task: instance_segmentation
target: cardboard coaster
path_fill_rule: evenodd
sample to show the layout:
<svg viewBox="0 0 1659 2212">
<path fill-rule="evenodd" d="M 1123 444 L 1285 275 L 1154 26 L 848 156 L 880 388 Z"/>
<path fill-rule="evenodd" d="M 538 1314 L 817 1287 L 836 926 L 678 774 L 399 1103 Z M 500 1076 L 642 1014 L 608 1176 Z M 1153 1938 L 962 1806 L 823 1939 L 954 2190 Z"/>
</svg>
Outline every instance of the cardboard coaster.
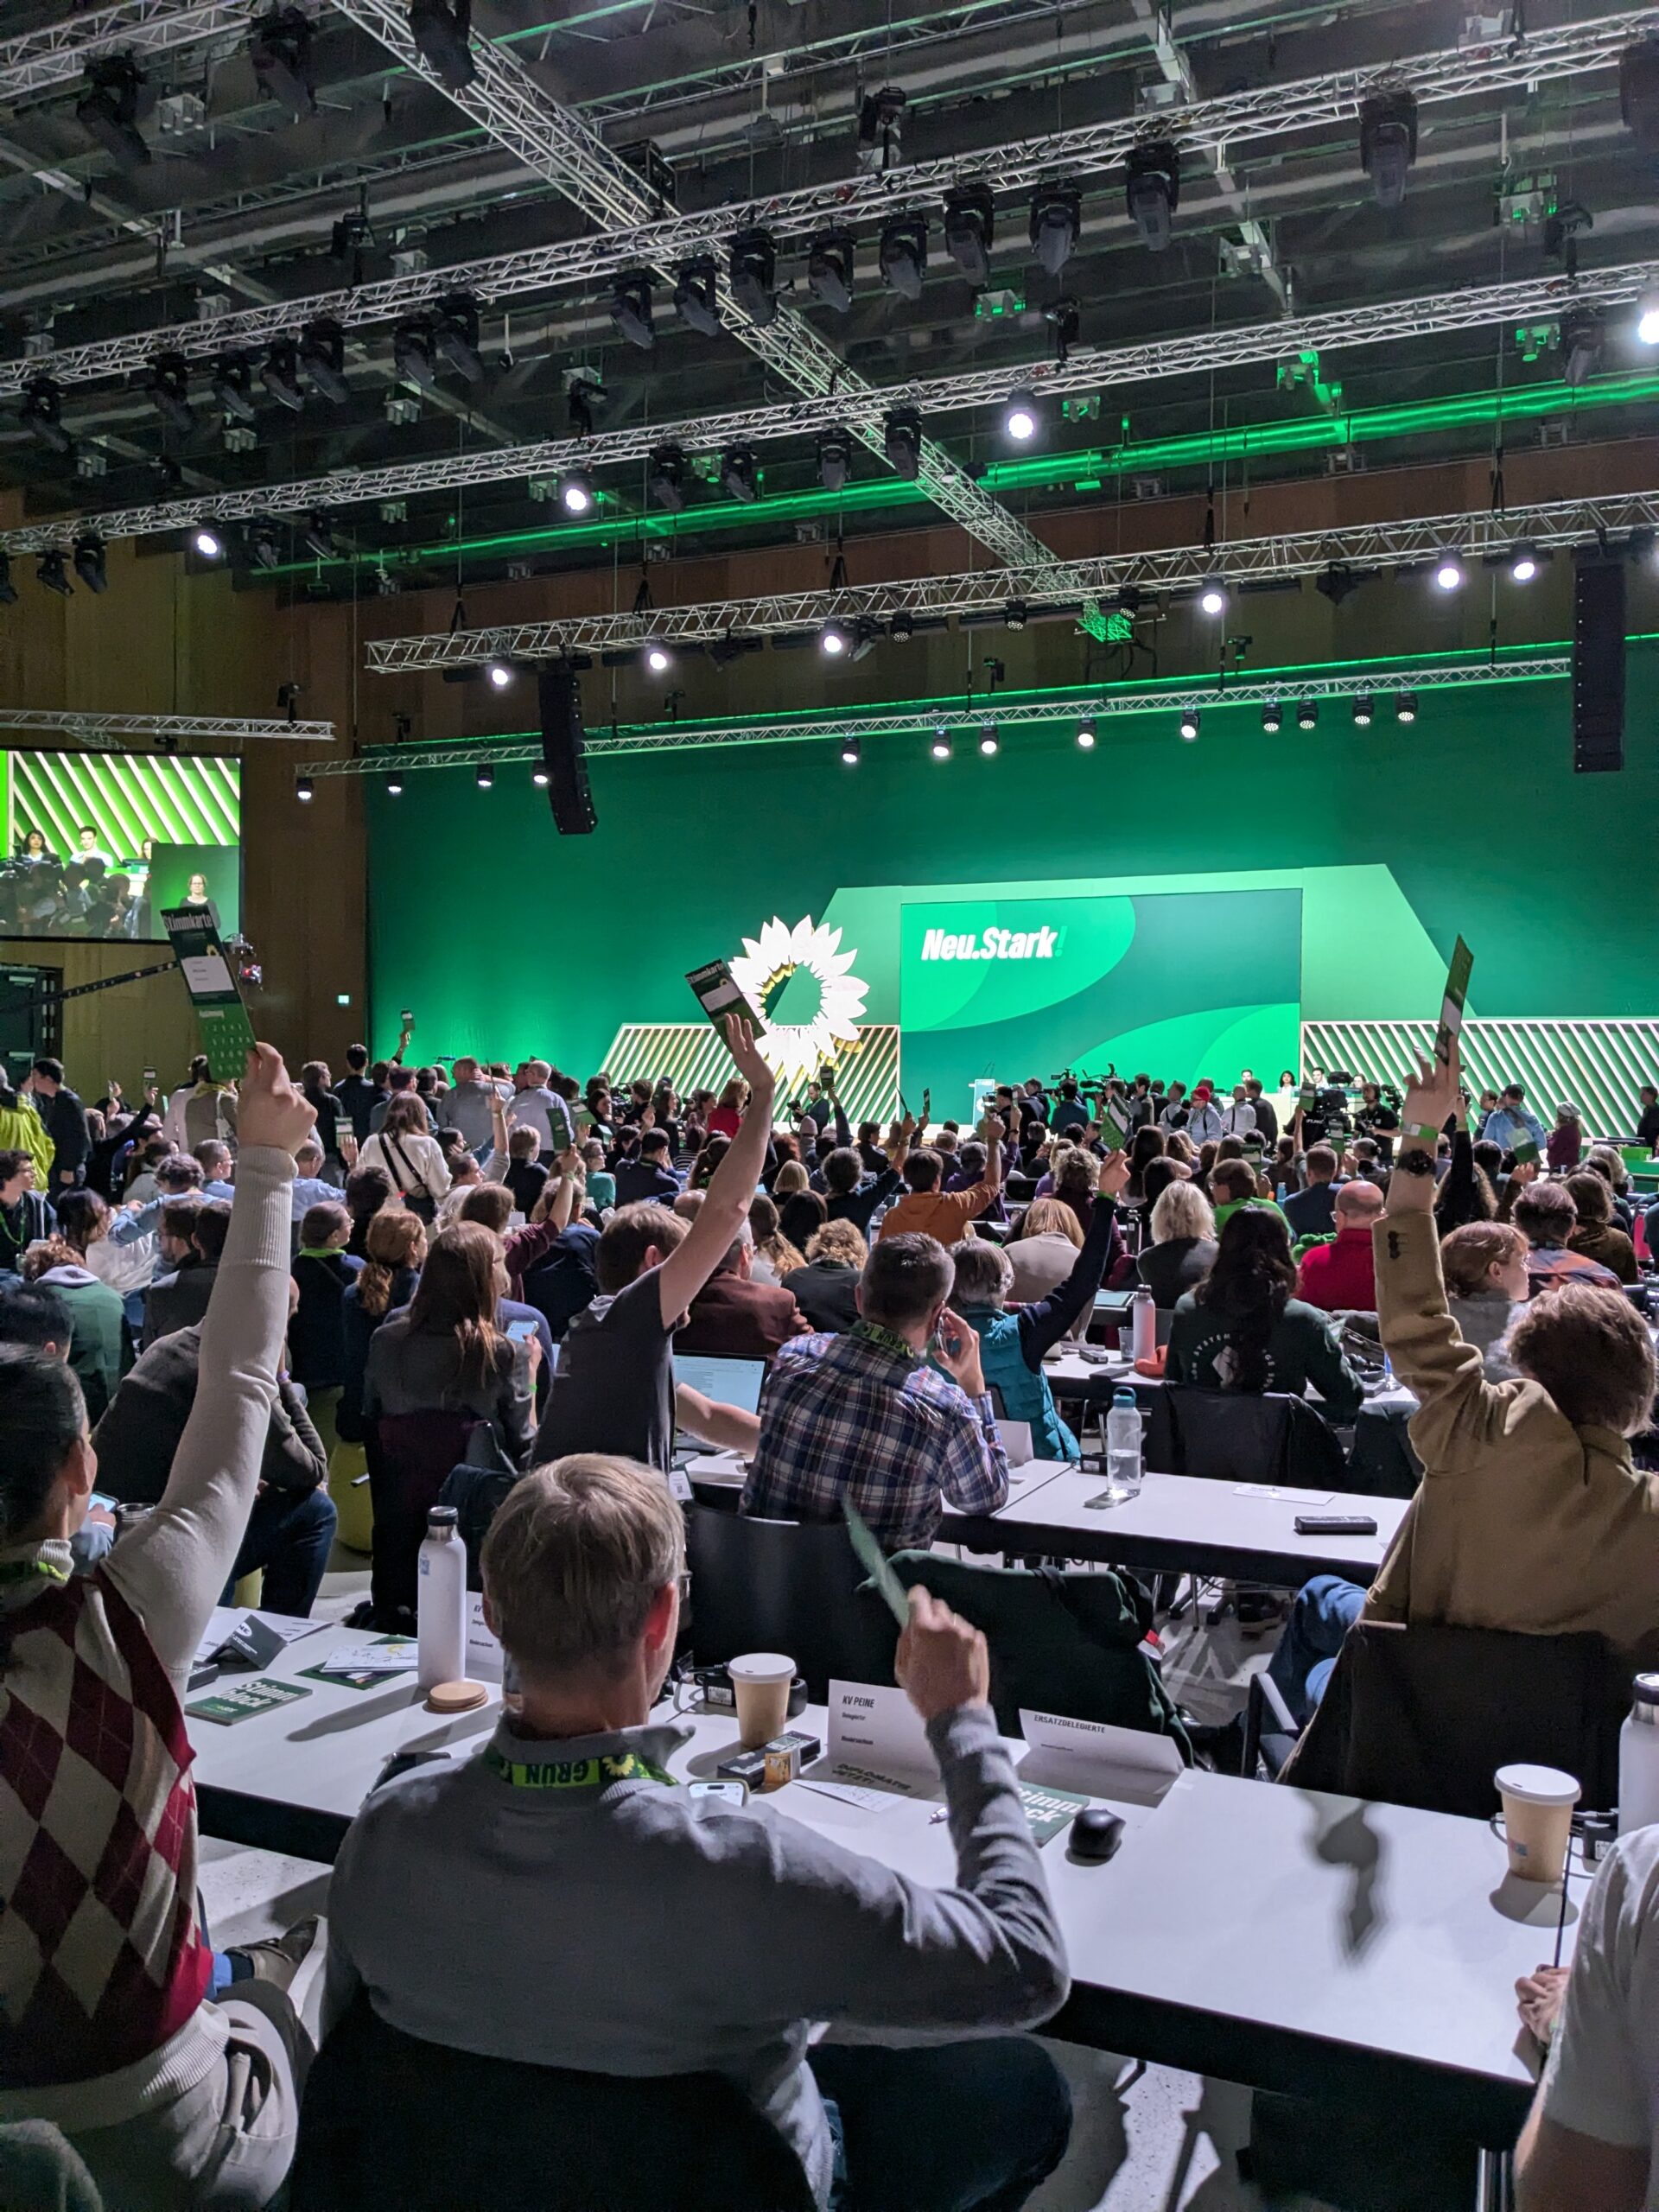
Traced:
<svg viewBox="0 0 1659 2212">
<path fill-rule="evenodd" d="M 429 1692 L 426 1700 L 427 1709 L 439 1713 L 454 1714 L 474 1709 L 486 1703 L 489 1695 L 488 1687 L 481 1682 L 462 1678 L 435 1685 Z"/>
</svg>

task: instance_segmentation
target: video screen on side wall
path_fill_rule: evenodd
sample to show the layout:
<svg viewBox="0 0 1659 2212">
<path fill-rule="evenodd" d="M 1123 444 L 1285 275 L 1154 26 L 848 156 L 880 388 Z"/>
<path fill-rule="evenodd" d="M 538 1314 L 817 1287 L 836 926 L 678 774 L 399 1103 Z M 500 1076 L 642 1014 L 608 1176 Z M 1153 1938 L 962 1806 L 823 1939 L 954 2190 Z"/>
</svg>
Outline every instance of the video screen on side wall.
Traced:
<svg viewBox="0 0 1659 2212">
<path fill-rule="evenodd" d="M 240 928 L 240 762 L 232 757 L 5 752 L 0 753 L 5 856 L 0 862 L 0 936 L 128 941 L 164 941 L 160 915 L 167 907 L 212 902 L 226 937 Z"/>
</svg>

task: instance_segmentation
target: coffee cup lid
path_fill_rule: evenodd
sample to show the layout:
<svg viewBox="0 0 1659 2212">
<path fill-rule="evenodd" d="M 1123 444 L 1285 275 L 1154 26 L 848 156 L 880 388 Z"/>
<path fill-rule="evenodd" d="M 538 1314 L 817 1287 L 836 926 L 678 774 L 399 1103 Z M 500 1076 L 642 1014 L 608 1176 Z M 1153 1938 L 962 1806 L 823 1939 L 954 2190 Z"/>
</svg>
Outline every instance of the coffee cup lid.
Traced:
<svg viewBox="0 0 1659 2212">
<path fill-rule="evenodd" d="M 1582 1794 L 1579 1780 L 1560 1770 L 1537 1764 L 1515 1764 L 1497 1770 L 1494 1781 L 1499 1792 L 1523 1802 L 1546 1806 L 1575 1805 Z"/>
<path fill-rule="evenodd" d="M 728 1663 L 728 1672 L 734 1680 L 760 1683 L 772 1682 L 781 1678 L 792 1681 L 795 1670 L 793 1659 L 781 1654 L 761 1652 L 742 1655 L 733 1658 Z"/>
</svg>

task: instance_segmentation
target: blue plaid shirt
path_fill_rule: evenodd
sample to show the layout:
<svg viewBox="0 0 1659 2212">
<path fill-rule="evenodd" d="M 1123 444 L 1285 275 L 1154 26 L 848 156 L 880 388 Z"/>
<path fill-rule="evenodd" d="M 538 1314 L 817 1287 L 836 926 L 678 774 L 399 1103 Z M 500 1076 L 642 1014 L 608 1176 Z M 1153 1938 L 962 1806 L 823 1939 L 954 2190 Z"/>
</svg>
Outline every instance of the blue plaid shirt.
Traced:
<svg viewBox="0 0 1659 2212">
<path fill-rule="evenodd" d="M 742 1512 L 815 1522 L 836 1519 L 848 1494 L 886 1548 L 931 1544 L 942 1516 L 941 1496 L 964 1512 L 984 1513 L 1001 1508 L 1009 1495 L 1008 1465 L 988 1397 L 971 1402 L 950 1377 L 861 1336 L 816 1333 L 787 1342 L 776 1352 L 762 1388 L 760 1441 L 741 1497 Z"/>
</svg>

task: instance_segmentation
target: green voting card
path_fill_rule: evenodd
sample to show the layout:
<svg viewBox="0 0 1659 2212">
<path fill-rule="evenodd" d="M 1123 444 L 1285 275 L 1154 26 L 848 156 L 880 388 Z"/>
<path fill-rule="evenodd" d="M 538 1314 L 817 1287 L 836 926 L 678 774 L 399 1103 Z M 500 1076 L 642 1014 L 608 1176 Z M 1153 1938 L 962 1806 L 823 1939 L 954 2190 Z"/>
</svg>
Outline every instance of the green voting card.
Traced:
<svg viewBox="0 0 1659 2212">
<path fill-rule="evenodd" d="M 283 1708 L 293 1701 L 312 1694 L 301 1685 L 259 1676 L 245 1683 L 218 1690 L 214 1694 L 186 1707 L 188 1716 L 222 1725 L 233 1725 L 266 1712 Z"/>
<path fill-rule="evenodd" d="M 1456 940 L 1449 969 L 1435 1040 L 1435 1058 L 1444 1066 L 1449 1061 L 1452 1040 L 1460 1033 L 1472 963 L 1472 952 L 1459 935 Z"/>
<path fill-rule="evenodd" d="M 843 1509 L 850 1538 L 856 1555 L 902 1628 L 908 1624 L 910 1615 L 906 1592 L 865 1521 L 848 1497 L 843 1496 Z"/>
</svg>

